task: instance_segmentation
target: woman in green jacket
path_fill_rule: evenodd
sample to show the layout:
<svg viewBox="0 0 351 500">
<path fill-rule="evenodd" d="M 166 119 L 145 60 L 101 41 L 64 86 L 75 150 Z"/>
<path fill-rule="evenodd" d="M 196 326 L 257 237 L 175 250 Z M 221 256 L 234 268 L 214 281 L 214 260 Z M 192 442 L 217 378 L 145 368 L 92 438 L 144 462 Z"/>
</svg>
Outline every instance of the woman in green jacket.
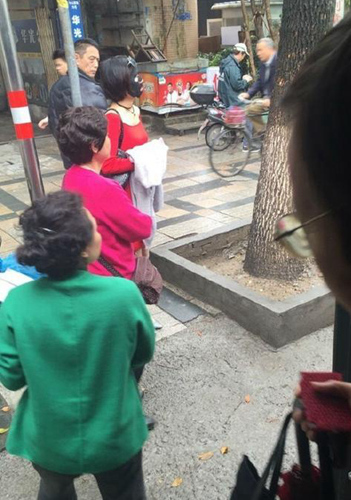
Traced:
<svg viewBox="0 0 351 500">
<path fill-rule="evenodd" d="M 20 263 L 34 266 L 47 277 L 25 284 L 11 291 L 0 310 L 0 382 L 11 391 L 27 386 L 16 411 L 7 441 L 7 451 L 31 461 L 41 477 L 39 500 L 75 500 L 74 478 L 84 473 L 94 473 L 103 499 L 142 500 L 146 498 L 143 479 L 141 449 L 148 435 L 133 369 L 142 367 L 151 360 L 154 350 L 155 337 L 153 325 L 138 288 L 132 281 L 89 274 L 85 267 L 99 257 L 102 239 L 96 228 L 95 219 L 83 208 L 80 196 L 62 190 L 38 200 L 19 217 L 25 243 L 16 252 Z"/>
</svg>

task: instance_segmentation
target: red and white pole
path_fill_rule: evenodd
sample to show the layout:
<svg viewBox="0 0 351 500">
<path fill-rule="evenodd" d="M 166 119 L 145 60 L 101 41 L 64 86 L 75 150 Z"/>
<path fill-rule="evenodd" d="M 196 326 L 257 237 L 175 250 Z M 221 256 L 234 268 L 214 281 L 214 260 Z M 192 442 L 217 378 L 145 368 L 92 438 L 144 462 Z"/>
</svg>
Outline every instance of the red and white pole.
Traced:
<svg viewBox="0 0 351 500">
<path fill-rule="evenodd" d="M 34 140 L 34 132 L 29 110 L 26 93 L 24 89 L 23 81 L 18 62 L 15 43 L 8 9 L 7 0 L 0 0 L 0 60 L 3 71 L 7 94 L 17 138 L 19 148 L 23 164 L 30 196 L 32 201 L 41 197 L 44 195 L 44 188 L 41 175 L 38 157 Z"/>
</svg>

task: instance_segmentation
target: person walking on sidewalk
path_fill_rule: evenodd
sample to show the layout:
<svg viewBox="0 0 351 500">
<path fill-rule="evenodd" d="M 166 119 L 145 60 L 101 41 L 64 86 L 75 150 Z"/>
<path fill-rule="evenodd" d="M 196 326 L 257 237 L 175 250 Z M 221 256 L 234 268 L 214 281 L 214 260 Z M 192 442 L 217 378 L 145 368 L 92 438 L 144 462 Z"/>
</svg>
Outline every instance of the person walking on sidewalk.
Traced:
<svg viewBox="0 0 351 500">
<path fill-rule="evenodd" d="M 74 45 L 75 49 L 76 61 L 78 67 L 80 87 L 83 106 L 92 106 L 104 110 L 107 108 L 107 102 L 103 92 L 100 86 L 95 80 L 95 76 L 97 72 L 100 60 L 99 47 L 97 43 L 91 39 L 80 39 Z M 69 108 L 72 107 L 72 96 L 69 76 L 67 75 L 60 78 L 52 87 L 50 91 L 48 116 L 50 129 L 55 138 L 57 138 L 57 128 L 60 115 Z M 73 165 L 68 158 L 63 156 L 62 158 L 66 169 Z"/>
<path fill-rule="evenodd" d="M 244 75 L 240 64 L 248 55 L 247 46 L 243 43 L 237 43 L 233 49 L 233 53 L 226 57 L 220 64 L 220 70 L 218 91 L 219 97 L 227 109 L 228 107 L 239 105 L 243 105 L 239 98 L 239 94 L 247 90 L 249 83 L 253 78 L 249 75 Z"/>
<path fill-rule="evenodd" d="M 38 500 L 71 500 L 77 498 L 73 480 L 86 472 L 94 475 L 103 499 L 128 500 L 146 500 L 142 466 L 142 448 L 148 433 L 133 370 L 140 368 L 150 361 L 154 353 L 155 335 L 151 319 L 137 286 L 130 280 L 105 278 L 87 272 L 87 266 L 100 257 L 101 239 L 94 217 L 83 207 L 80 196 L 66 191 L 60 191 L 39 199 L 21 215 L 20 220 L 24 243 L 16 250 L 19 264 L 34 266 L 47 277 L 24 284 L 11 291 L 0 309 L 0 382 L 10 390 L 17 390 L 27 385 L 14 416 L 7 440 L 7 451 L 31 461 L 41 478 Z"/>
</svg>

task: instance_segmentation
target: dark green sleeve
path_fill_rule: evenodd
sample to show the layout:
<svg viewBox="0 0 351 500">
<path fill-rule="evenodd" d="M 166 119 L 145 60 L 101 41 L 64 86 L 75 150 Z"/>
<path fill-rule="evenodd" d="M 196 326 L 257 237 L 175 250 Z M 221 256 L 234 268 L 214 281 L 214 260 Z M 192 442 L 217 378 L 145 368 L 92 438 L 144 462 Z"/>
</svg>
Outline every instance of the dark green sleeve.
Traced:
<svg viewBox="0 0 351 500">
<path fill-rule="evenodd" d="M 7 389 L 15 391 L 26 385 L 26 381 L 17 350 L 15 336 L 11 320 L 6 301 L 5 301 L 0 310 L 0 381 Z"/>
<path fill-rule="evenodd" d="M 241 73 L 239 69 L 239 68 L 233 66 L 229 68 L 229 78 L 230 84 L 234 91 L 237 92 L 241 92 L 245 91 L 248 87 L 248 83 L 244 80 L 243 81 Z"/>
<path fill-rule="evenodd" d="M 140 292 L 135 289 L 135 296 L 133 299 L 133 303 L 137 309 L 136 335 L 137 335 L 135 352 L 132 361 L 132 367 L 134 368 L 142 366 L 151 361 L 155 348 L 155 332 L 152 320 Z"/>
</svg>

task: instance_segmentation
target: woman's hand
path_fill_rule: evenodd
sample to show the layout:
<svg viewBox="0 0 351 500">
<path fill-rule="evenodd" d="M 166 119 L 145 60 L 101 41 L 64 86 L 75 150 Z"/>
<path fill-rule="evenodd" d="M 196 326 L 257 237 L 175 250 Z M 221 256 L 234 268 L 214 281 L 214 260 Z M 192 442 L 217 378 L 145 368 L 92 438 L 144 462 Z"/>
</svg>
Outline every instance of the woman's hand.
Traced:
<svg viewBox="0 0 351 500">
<path fill-rule="evenodd" d="M 351 383 L 344 382 L 332 380 L 325 382 L 311 382 L 312 387 L 319 393 L 332 396 L 341 398 L 347 400 L 349 406 L 351 409 Z M 307 436 L 310 440 L 316 440 L 316 436 L 315 425 L 307 420 L 304 410 L 300 408 L 295 408 L 293 412 L 293 417 L 296 422 L 300 424 L 302 429 L 306 432 Z M 295 390 L 295 395 L 297 398 L 301 398 L 301 387 L 297 386 Z"/>
</svg>

